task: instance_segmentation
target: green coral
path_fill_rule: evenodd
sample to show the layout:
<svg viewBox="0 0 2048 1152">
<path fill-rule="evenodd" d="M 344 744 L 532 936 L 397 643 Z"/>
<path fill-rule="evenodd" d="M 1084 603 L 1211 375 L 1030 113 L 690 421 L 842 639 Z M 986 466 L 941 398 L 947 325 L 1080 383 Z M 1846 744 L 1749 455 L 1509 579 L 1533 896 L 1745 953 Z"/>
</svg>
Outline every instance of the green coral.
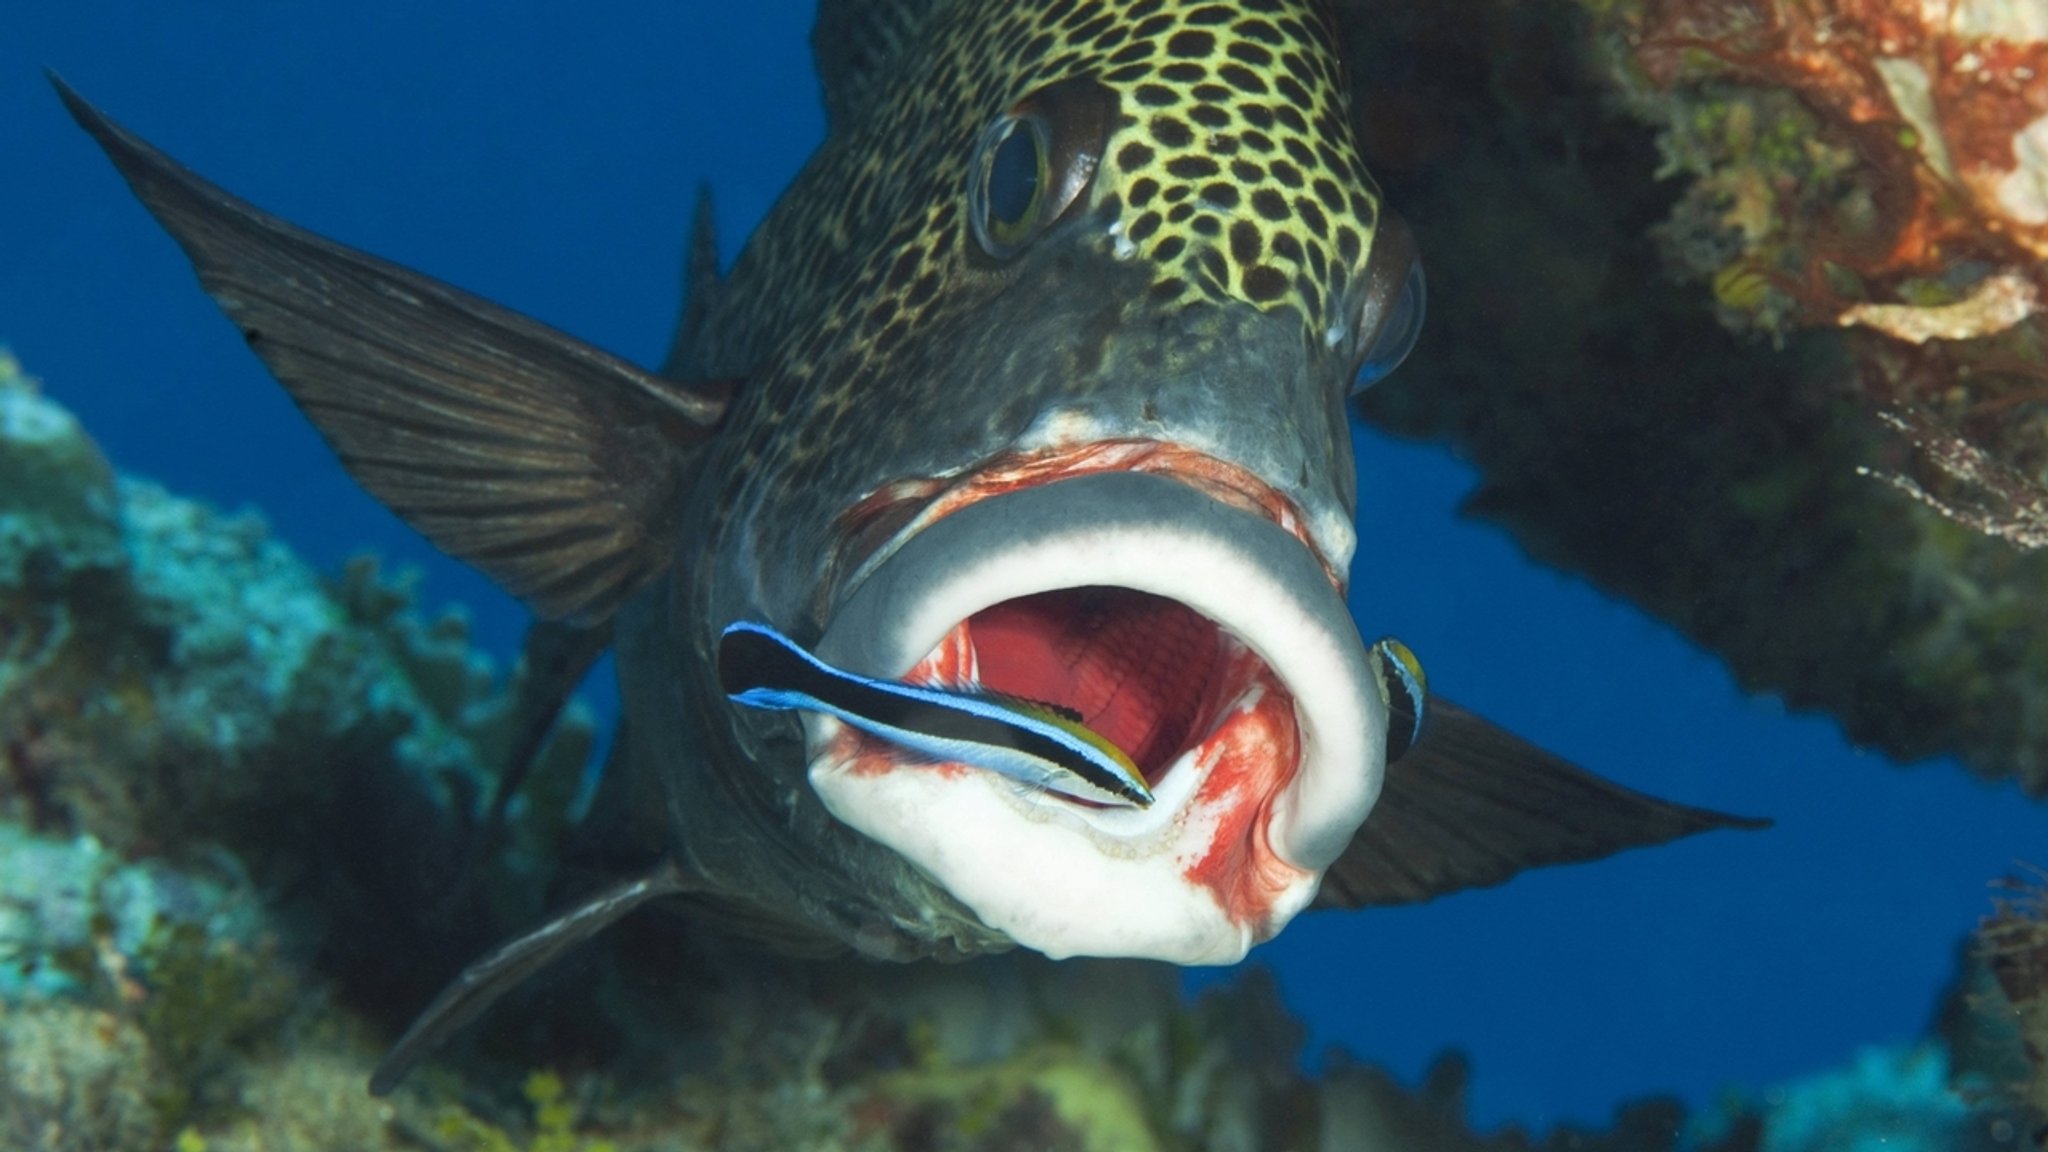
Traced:
<svg viewBox="0 0 2048 1152">
<path fill-rule="evenodd" d="M 1875 224 L 1866 195 L 1855 180 L 1858 162 L 1854 148 L 1829 140 L 1817 116 L 1791 93 L 1708 84 L 1695 93 L 1690 103 L 1674 108 L 1666 95 L 1636 90 L 1630 106 L 1661 119 L 1659 180 L 1683 175 L 1690 180 L 1667 220 L 1653 231 L 1680 280 L 1711 282 L 1721 320 L 1738 331 L 1760 331 L 1778 338 L 1818 318 L 1808 309 L 1818 287 L 1809 283 L 1810 270 L 1826 265 L 1838 279 L 1823 278 L 1824 286 L 1862 293 L 1853 273 L 1811 251 L 1808 233 L 1819 228 L 1843 243 L 1868 235 Z"/>
<path fill-rule="evenodd" d="M 871 1103 L 899 1118 L 900 1126 L 943 1124 L 970 1147 L 1002 1141 L 1001 1146 L 1060 1148 L 1083 1152 L 1158 1152 L 1163 1147 L 1148 1120 L 1146 1095 L 1117 1068 L 1066 1046 L 1052 1045 L 1027 1050 L 999 1063 L 945 1067 L 890 1073 L 867 1084 Z M 1026 1133 L 1032 1137 L 1030 1145 L 1017 1138 Z"/>
<path fill-rule="evenodd" d="M 163 1063 L 177 1072 L 156 1101 L 173 1125 L 186 1119 L 193 1109 L 209 1100 L 209 1092 L 232 1074 L 237 1058 L 273 1035 L 292 1007 L 298 989 L 279 959 L 273 942 L 265 940 L 253 945 L 212 937 L 196 924 L 174 924 L 158 929 L 138 953 L 137 977 L 147 988 L 133 1009 L 134 1019 Z"/>
<path fill-rule="evenodd" d="M 523 1145 L 500 1128 L 480 1119 L 459 1106 L 447 1106 L 436 1120 L 435 1131 L 453 1152 L 616 1152 L 616 1145 L 609 1140 L 589 1138 L 576 1134 L 577 1107 L 568 1098 L 563 1081 L 554 1072 L 542 1071 L 529 1074 L 522 1087 L 522 1094 L 531 1111 L 532 1140 Z"/>
</svg>

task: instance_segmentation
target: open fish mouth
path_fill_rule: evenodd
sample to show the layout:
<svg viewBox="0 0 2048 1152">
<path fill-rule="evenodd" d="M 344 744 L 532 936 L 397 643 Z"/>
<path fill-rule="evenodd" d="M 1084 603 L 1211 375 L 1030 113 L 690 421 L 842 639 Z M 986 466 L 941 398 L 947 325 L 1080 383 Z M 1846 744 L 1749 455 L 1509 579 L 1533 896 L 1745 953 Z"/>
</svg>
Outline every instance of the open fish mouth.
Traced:
<svg viewBox="0 0 2048 1152">
<path fill-rule="evenodd" d="M 1311 901 L 1323 870 L 1345 849 L 1378 795 L 1387 713 L 1336 580 L 1279 499 L 1225 464 L 1191 471 L 1066 470 L 965 482 L 925 507 L 892 549 L 867 561 L 815 649 L 822 660 L 863 675 L 993 691 L 1073 709 L 1085 724 L 1129 754 L 1155 795 L 1148 808 L 1106 807 L 1031 788 L 971 765 L 923 762 L 825 716 L 807 716 L 811 782 L 833 815 L 908 858 L 994 927 L 1048 955 L 1142 956 L 1182 963 L 1232 963 Z"/>
</svg>

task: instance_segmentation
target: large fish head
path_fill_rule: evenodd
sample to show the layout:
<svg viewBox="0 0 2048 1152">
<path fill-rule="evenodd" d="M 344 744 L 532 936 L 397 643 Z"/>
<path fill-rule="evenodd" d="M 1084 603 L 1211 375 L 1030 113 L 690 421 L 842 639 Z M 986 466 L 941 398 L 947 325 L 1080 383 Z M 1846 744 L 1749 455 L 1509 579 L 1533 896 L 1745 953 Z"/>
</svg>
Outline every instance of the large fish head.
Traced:
<svg viewBox="0 0 2048 1152">
<path fill-rule="evenodd" d="M 810 324 L 778 351 L 779 373 L 738 402 L 726 468 L 735 571 L 707 628 L 762 610 L 839 666 L 871 676 L 980 688 L 1062 706 L 1133 757 L 1158 798 L 1146 809 L 1097 807 L 958 764 L 932 764 L 824 717 L 807 720 L 810 783 L 835 816 L 906 857 L 994 928 L 1047 954 L 1141 955 L 1186 963 L 1232 963 L 1304 908 L 1373 805 L 1384 769 L 1385 697 L 1342 598 L 1355 541 L 1346 395 L 1404 351 L 1420 318 L 1420 275 L 1404 230 L 1382 209 L 1351 132 L 1344 75 L 1322 7 L 1313 3 L 1207 4 L 1139 1 L 945 7 L 888 79 L 834 108 L 833 139 L 733 273 L 745 308 L 811 293 Z M 809 283 L 750 274 L 768 256 L 805 271 Z M 790 257 L 799 235 L 813 237 L 808 259 Z"/>
</svg>

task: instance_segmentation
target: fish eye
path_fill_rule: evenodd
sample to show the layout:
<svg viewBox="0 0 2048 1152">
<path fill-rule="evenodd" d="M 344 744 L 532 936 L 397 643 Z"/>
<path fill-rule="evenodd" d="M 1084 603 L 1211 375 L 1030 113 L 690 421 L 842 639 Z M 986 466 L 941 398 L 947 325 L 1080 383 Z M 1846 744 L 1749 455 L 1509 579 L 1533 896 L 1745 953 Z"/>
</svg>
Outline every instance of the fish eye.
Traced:
<svg viewBox="0 0 2048 1152">
<path fill-rule="evenodd" d="M 1020 250 L 1035 233 L 1048 175 L 1044 124 L 1036 119 L 1004 116 L 991 125 L 983 140 L 975 173 L 972 216 L 978 241 L 989 254 L 1002 259 Z"/>
<path fill-rule="evenodd" d="M 1361 317 L 1362 356 L 1350 390 L 1354 396 L 1394 371 L 1414 348 L 1422 328 L 1426 310 L 1426 286 L 1424 272 L 1411 235 L 1401 221 L 1390 213 L 1384 216 L 1367 269 L 1367 296 Z"/>
<path fill-rule="evenodd" d="M 1408 356 L 1419 338 L 1426 305 L 1424 272 L 1420 260 L 1412 260 L 1392 307 L 1380 322 L 1354 379 L 1353 390 L 1355 394 L 1388 375 Z"/>
<path fill-rule="evenodd" d="M 1426 676 L 1419 660 L 1403 642 L 1392 637 L 1383 637 L 1369 649 L 1371 665 L 1388 713 L 1385 762 L 1391 765 L 1408 753 L 1421 736 L 1426 710 Z"/>
<path fill-rule="evenodd" d="M 1107 90 L 1085 77 L 1056 82 L 1025 98 L 991 123 L 977 140 L 969 171 L 969 222 L 978 247 L 989 257 L 1003 261 L 1015 256 L 1068 210 L 1092 180 L 1105 142 L 1111 104 Z"/>
</svg>

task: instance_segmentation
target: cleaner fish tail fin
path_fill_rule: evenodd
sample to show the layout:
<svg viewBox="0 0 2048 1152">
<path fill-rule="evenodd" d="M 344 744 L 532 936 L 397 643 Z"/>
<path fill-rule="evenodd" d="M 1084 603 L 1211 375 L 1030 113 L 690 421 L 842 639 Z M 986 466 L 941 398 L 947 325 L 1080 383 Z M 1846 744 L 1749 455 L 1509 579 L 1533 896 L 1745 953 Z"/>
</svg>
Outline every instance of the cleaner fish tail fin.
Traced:
<svg viewBox="0 0 2048 1152">
<path fill-rule="evenodd" d="M 98 143 L 144 205 L 183 248 L 203 285 L 323 435 L 352 477 L 441 549 L 474 565 L 544 618 L 590 626 L 607 618 L 624 597 L 666 568 L 674 542 L 666 534 L 681 487 L 683 451 L 713 434 L 727 407 L 729 384 L 684 385 L 662 379 L 556 330 L 448 285 L 297 228 L 208 183 L 108 118 L 52 74 L 51 80 L 72 116 Z"/>
<path fill-rule="evenodd" d="M 717 653 L 717 669 L 722 689 L 730 698 L 757 708 L 822 707 L 822 700 L 833 695 L 832 686 L 856 683 L 856 679 L 825 664 L 771 627 L 741 620 L 724 628 Z"/>
</svg>

